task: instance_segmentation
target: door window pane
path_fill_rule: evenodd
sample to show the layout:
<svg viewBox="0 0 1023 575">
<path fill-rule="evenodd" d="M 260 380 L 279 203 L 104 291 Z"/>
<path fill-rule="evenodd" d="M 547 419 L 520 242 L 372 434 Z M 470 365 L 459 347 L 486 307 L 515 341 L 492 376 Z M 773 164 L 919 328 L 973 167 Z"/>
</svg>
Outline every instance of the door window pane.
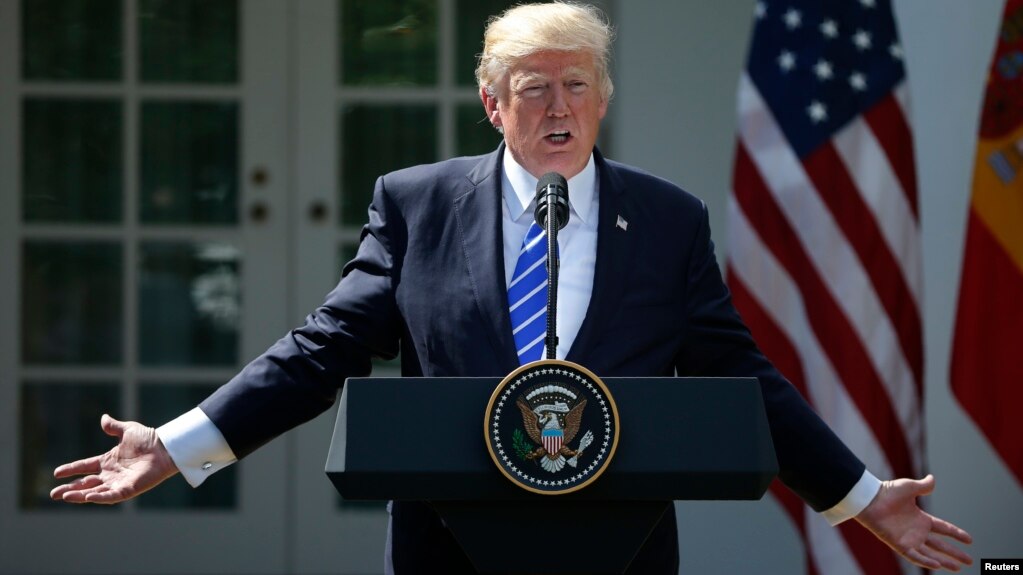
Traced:
<svg viewBox="0 0 1023 575">
<path fill-rule="evenodd" d="M 476 85 L 475 78 L 476 56 L 482 52 L 483 44 L 483 34 L 488 17 L 498 15 L 508 8 L 518 3 L 512 0 L 457 0 L 456 5 L 458 23 L 456 27 L 455 62 L 456 78 L 459 85 L 466 86 L 472 86 Z"/>
<path fill-rule="evenodd" d="M 341 69 L 341 82 L 346 85 L 431 85 L 436 83 L 438 63 L 437 48 L 437 0 L 340 0 L 339 44 Z"/>
<path fill-rule="evenodd" d="M 121 0 L 21 0 L 22 34 L 22 74 L 26 80 L 69 80 L 92 81 L 117 80 L 122 77 L 122 33 L 123 21 Z"/>
<path fill-rule="evenodd" d="M 117 364 L 121 361 L 122 338 L 122 252 L 120 244 L 106 242 L 29 240 L 23 244 L 21 341 L 23 361 L 28 364 Z"/>
<path fill-rule="evenodd" d="M 141 509 L 234 509 L 237 505 L 237 465 L 233 465 L 209 477 L 203 484 L 201 489 L 194 489 L 179 477 L 165 482 L 136 501 Z M 161 425 L 192 409 L 217 388 L 216 384 L 205 385 L 201 384 L 186 385 L 142 384 L 139 394 L 139 420 L 155 426 Z"/>
<path fill-rule="evenodd" d="M 490 123 L 486 116 L 486 112 L 481 103 L 475 102 L 471 104 L 461 104 L 457 107 L 456 116 L 457 155 L 466 156 L 484 154 L 494 151 L 503 138 Z"/>
<path fill-rule="evenodd" d="M 237 0 L 140 0 L 138 7 L 140 58 L 140 77 L 143 82 L 178 82 L 228 84 L 238 82 L 239 8 Z"/>
<path fill-rule="evenodd" d="M 139 320 L 139 362 L 147 366 L 196 366 L 233 365 L 237 363 L 241 309 L 240 282 L 240 252 L 236 247 L 220 243 L 197 244 L 155 241 L 142 243 L 140 251 L 138 316 Z"/>
<path fill-rule="evenodd" d="M 341 122 L 342 141 L 341 146 L 341 216 L 343 224 L 362 225 L 366 221 L 375 181 L 378 176 L 397 169 L 437 160 L 437 130 L 436 107 L 431 105 L 380 106 L 366 105 L 343 106 Z"/>
<path fill-rule="evenodd" d="M 147 223 L 214 224 L 236 224 L 238 217 L 239 112 L 237 103 L 144 102 L 142 106 L 141 122 L 141 219 Z"/>
<path fill-rule="evenodd" d="M 48 98 L 28 98 L 23 103 L 23 167 L 22 202 L 23 217 L 26 222 L 120 222 L 122 211 L 122 104 L 115 100 L 79 100 Z"/>
<path fill-rule="evenodd" d="M 49 491 L 64 481 L 53 479 L 53 470 L 57 465 L 108 451 L 117 441 L 103 433 L 100 427 L 100 419 L 103 413 L 117 414 L 121 412 L 118 386 L 114 384 L 40 384 L 26 383 L 21 387 L 20 432 L 21 440 L 19 502 L 22 509 L 30 510 L 47 509 L 79 512 L 80 508 L 49 499 Z M 111 510 L 121 507 L 95 505 L 88 508 Z"/>
</svg>

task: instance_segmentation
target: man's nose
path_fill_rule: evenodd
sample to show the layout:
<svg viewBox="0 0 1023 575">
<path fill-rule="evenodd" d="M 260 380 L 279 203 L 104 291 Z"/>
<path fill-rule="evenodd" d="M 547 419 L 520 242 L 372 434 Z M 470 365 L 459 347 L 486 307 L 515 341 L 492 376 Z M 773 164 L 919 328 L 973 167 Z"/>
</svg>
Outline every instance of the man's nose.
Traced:
<svg viewBox="0 0 1023 575">
<path fill-rule="evenodd" d="M 567 96 L 566 87 L 556 84 L 550 92 L 550 97 L 548 103 L 547 112 L 550 117 L 563 117 L 568 115 L 570 111 L 567 102 Z"/>
</svg>

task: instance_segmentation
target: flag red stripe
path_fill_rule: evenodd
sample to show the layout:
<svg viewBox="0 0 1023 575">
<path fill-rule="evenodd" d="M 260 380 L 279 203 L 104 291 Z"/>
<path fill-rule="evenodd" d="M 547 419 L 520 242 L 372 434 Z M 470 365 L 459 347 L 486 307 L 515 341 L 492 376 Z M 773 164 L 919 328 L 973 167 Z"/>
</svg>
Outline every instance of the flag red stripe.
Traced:
<svg viewBox="0 0 1023 575">
<path fill-rule="evenodd" d="M 812 303 L 806 306 L 808 320 L 823 349 L 843 381 L 849 395 L 884 447 L 886 457 L 897 476 L 912 475 L 912 461 L 906 439 L 887 393 L 871 363 L 864 347 L 841 310 L 820 278 L 794 232 L 776 203 L 741 141 L 736 154 L 735 185 L 735 197 L 754 227 L 795 282 L 802 288 L 805 300 Z"/>
<path fill-rule="evenodd" d="M 1019 482 L 1023 486 L 1023 426 L 1018 412 L 1023 400 L 1023 363 L 1020 359 L 1020 325 L 1019 318 L 1023 317 L 1023 273 L 971 208 L 969 218 L 950 373 L 952 389 L 961 404 L 983 432 Z"/>
<path fill-rule="evenodd" d="M 919 221 L 918 197 L 912 132 L 900 105 L 891 92 L 862 116 L 874 133 L 876 138 L 883 148 L 891 166 L 898 179 L 915 218 Z"/>
<path fill-rule="evenodd" d="M 762 351 L 772 363 L 797 389 L 806 398 L 810 398 L 799 354 L 787 336 L 764 310 L 747 287 L 729 265 L 727 269 L 727 283 L 736 308 L 740 310 L 744 322 L 750 330 Z"/>
<path fill-rule="evenodd" d="M 729 288 L 736 306 L 742 310 L 742 317 L 765 353 L 777 367 L 805 397 L 809 397 L 799 354 L 786 335 L 769 316 L 741 279 L 729 266 L 727 275 Z M 847 521 L 840 526 L 841 533 L 864 573 L 877 574 L 900 574 L 899 563 L 889 549 L 876 538 L 853 521 Z M 804 503 L 777 480 L 771 484 L 771 489 L 805 539 L 806 535 Z M 808 565 L 814 567 L 809 547 L 805 547 Z"/>
<path fill-rule="evenodd" d="M 736 307 L 742 311 L 742 318 L 765 354 L 779 370 L 799 391 L 805 397 L 809 397 L 801 361 L 798 353 L 786 335 L 769 316 L 732 268 L 728 265 L 726 277 L 729 289 Z M 776 479 L 771 483 L 770 490 L 794 523 L 800 534 L 802 539 L 806 540 L 805 506 L 801 499 Z M 808 574 L 814 575 L 818 573 L 809 546 L 803 545 Z"/>
<path fill-rule="evenodd" d="M 819 196 L 828 207 L 839 227 L 858 256 L 896 332 L 903 354 L 912 373 L 918 396 L 922 393 L 923 363 L 921 320 L 916 303 L 906 282 L 903 271 L 890 250 L 877 223 L 833 145 L 828 142 L 803 159 L 804 167 Z"/>
</svg>

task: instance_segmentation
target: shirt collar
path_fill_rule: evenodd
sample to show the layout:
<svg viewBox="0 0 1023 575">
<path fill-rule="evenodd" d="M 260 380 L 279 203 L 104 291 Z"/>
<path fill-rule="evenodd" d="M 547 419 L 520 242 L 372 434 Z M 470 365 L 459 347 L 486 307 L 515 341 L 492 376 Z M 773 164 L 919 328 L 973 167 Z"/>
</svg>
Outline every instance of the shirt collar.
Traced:
<svg viewBox="0 0 1023 575">
<path fill-rule="evenodd" d="M 506 146 L 503 158 L 503 181 L 502 192 L 507 209 L 513 220 L 518 220 L 534 202 L 535 192 L 538 179 L 515 161 L 510 152 Z M 588 220 L 596 191 L 595 166 L 593 154 L 591 152 L 588 162 L 580 173 L 568 180 L 570 209 L 573 215 L 584 222 Z"/>
</svg>

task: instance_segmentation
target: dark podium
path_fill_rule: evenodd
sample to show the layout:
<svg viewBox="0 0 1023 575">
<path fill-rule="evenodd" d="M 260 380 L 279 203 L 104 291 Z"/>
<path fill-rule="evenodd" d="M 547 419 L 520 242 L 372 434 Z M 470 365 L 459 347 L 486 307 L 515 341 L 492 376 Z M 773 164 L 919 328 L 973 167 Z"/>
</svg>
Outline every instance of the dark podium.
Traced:
<svg viewBox="0 0 1023 575">
<path fill-rule="evenodd" d="M 483 429 L 484 411 L 500 378 L 351 378 L 344 388 L 326 467 L 329 478 L 344 498 L 355 500 L 414 500 L 431 502 L 480 573 L 622 573 L 672 500 L 754 500 L 762 497 L 778 470 L 758 381 L 752 378 L 604 378 L 620 414 L 619 445 L 607 471 L 583 490 L 562 495 L 539 495 L 523 490 L 503 476 L 488 454 Z"/>
</svg>

